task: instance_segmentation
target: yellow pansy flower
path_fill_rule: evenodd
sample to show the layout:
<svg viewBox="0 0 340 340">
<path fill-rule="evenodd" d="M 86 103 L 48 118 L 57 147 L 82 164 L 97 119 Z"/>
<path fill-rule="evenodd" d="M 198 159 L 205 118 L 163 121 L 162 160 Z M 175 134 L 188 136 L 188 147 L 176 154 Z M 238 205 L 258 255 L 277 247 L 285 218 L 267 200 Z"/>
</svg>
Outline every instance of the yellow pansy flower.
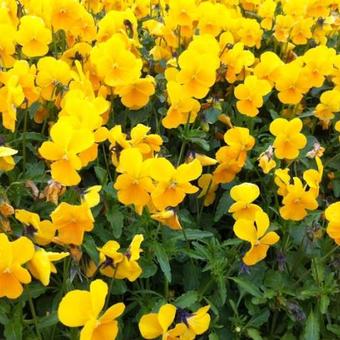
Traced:
<svg viewBox="0 0 340 340">
<path fill-rule="evenodd" d="M 340 202 L 336 202 L 331 204 L 326 208 L 325 212 L 325 216 L 326 218 L 329 222 L 326 231 L 327 229 L 327 233 L 339 246 L 340 244 Z"/>
<path fill-rule="evenodd" d="M 15 162 L 12 156 L 16 154 L 17 154 L 18 151 L 9 147 L 4 146 L 0 146 L 0 170 L 8 172 L 6 171 L 8 171 L 12 170 L 15 166 Z"/>
</svg>

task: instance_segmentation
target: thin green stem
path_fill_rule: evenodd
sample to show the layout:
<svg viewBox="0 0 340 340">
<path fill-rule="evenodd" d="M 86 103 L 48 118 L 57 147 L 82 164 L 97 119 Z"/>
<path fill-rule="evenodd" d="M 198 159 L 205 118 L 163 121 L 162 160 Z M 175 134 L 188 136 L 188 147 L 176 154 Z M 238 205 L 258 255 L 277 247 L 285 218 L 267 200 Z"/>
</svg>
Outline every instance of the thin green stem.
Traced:
<svg viewBox="0 0 340 340">
<path fill-rule="evenodd" d="M 23 168 L 25 171 L 26 167 L 26 136 L 28 121 L 28 114 L 27 109 L 24 114 L 24 120 L 23 137 L 23 142 L 22 146 L 23 150 Z"/>
<path fill-rule="evenodd" d="M 38 321 L 37 316 L 34 305 L 30 291 L 30 289 L 28 286 L 27 290 L 28 296 L 28 300 L 30 308 L 31 313 L 33 318 L 36 331 L 37 336 L 39 340 L 43 340 L 42 339 L 38 326 Z"/>
</svg>

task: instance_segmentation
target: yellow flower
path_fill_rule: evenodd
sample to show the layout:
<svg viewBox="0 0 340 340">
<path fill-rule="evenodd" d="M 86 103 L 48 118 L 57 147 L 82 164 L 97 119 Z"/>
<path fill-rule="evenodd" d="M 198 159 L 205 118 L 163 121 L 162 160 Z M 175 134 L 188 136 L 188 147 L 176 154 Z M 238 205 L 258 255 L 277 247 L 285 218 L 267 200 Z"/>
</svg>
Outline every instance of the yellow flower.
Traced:
<svg viewBox="0 0 340 340">
<path fill-rule="evenodd" d="M 307 214 L 307 210 L 313 210 L 317 209 L 318 205 L 315 197 L 315 193 L 311 191 L 306 191 L 302 184 L 301 180 L 295 176 L 293 179 L 294 184 L 287 184 L 287 193 L 284 197 L 282 201 L 283 207 L 280 208 L 280 215 L 286 220 L 300 221 L 305 218 Z"/>
<path fill-rule="evenodd" d="M 204 198 L 203 202 L 204 206 L 209 206 L 214 202 L 216 195 L 216 191 L 218 187 L 218 184 L 214 183 L 213 180 L 213 175 L 209 174 L 204 174 L 199 178 L 198 183 L 198 185 L 202 190 L 198 197 L 199 198 Z"/>
<path fill-rule="evenodd" d="M 329 222 L 327 228 L 327 233 L 339 246 L 340 244 L 340 202 L 336 202 L 331 204 L 326 208 L 325 212 L 325 216 L 326 218 Z"/>
<path fill-rule="evenodd" d="M 248 47 L 252 47 L 256 46 L 256 48 L 260 48 L 263 31 L 260 27 L 259 23 L 254 19 L 245 18 L 241 18 L 238 22 L 239 26 L 237 32 L 236 30 L 236 34 L 238 37 L 240 42 L 244 43 L 244 45 Z"/>
<path fill-rule="evenodd" d="M 233 218 L 237 220 L 241 218 L 241 219 L 245 219 L 254 220 L 257 212 L 263 210 L 257 205 L 252 203 L 260 194 L 260 190 L 256 184 L 248 183 L 244 183 L 234 186 L 230 191 L 230 195 L 232 199 L 237 202 L 232 204 L 228 211 L 233 214 Z"/>
<path fill-rule="evenodd" d="M 170 229 L 177 230 L 181 230 L 182 228 L 176 212 L 172 209 L 169 209 L 158 212 L 151 214 L 151 218 L 170 228 Z"/>
<path fill-rule="evenodd" d="M 51 22 L 53 27 L 57 32 L 60 28 L 67 31 L 72 30 L 77 22 L 75 21 L 78 17 L 81 7 L 77 0 L 51 0 L 50 3 L 51 9 L 50 7 L 51 15 Z"/>
<path fill-rule="evenodd" d="M 284 196 L 288 193 L 287 188 L 287 187 L 291 180 L 291 178 L 289 174 L 289 168 L 285 168 L 287 169 L 277 169 L 275 172 L 275 177 L 274 179 L 275 183 L 279 188 L 277 192 L 279 196 Z"/>
<path fill-rule="evenodd" d="M 138 148 L 131 148 L 130 149 L 126 149 L 121 152 L 119 160 L 119 164 L 117 168 L 117 172 L 123 173 L 117 177 L 114 187 L 118 191 L 117 195 L 120 202 L 126 205 L 134 204 L 136 208 L 138 207 L 147 205 L 150 199 L 150 193 L 155 189 L 149 174 L 149 162 L 143 160 L 143 157 Z"/>
<path fill-rule="evenodd" d="M 244 83 L 237 86 L 234 91 L 235 96 L 238 100 L 236 106 L 239 112 L 245 115 L 252 117 L 256 116 L 259 112 L 258 108 L 262 107 L 263 103 L 263 97 L 271 91 L 271 87 L 268 81 L 259 79 L 256 76 L 252 75 L 246 77 Z"/>
<path fill-rule="evenodd" d="M 284 64 L 283 62 L 278 55 L 273 52 L 269 51 L 265 51 L 267 52 L 262 53 L 260 57 L 260 61 L 254 68 L 254 74 L 260 79 L 267 80 L 270 84 L 272 87 L 277 78 L 279 75 L 279 68 Z"/>
<path fill-rule="evenodd" d="M 166 158 L 157 158 L 150 160 L 150 166 L 149 171 L 152 178 L 158 182 L 155 189 L 151 192 L 152 202 L 158 210 L 163 210 L 168 207 L 175 207 L 184 200 L 186 194 L 192 194 L 197 192 L 198 188 L 189 182 L 196 179 L 202 174 L 202 167 L 199 161 L 196 159 L 190 163 L 181 165 L 176 169 Z"/>
<path fill-rule="evenodd" d="M 14 241 L 9 241 L 6 234 L 0 232 L 0 297 L 7 297 L 11 299 L 15 299 L 21 295 L 23 291 L 22 284 L 27 284 L 31 282 L 31 277 L 27 269 L 25 269 L 21 266 L 31 260 L 34 254 L 34 245 L 27 237 L 21 237 Z"/>
<path fill-rule="evenodd" d="M 336 88 L 334 88 L 334 89 L 323 92 L 320 97 L 320 102 L 315 108 L 315 114 L 319 119 L 327 122 L 334 118 L 336 112 L 340 111 L 340 91 Z"/>
<path fill-rule="evenodd" d="M 118 252 L 118 250 L 120 247 L 119 243 L 113 240 L 110 240 L 105 243 L 102 248 L 98 248 L 99 252 L 99 269 L 101 273 L 102 274 L 106 276 L 111 278 L 115 277 L 116 269 L 118 265 L 118 263 L 122 262 L 124 255 Z"/>
<path fill-rule="evenodd" d="M 86 203 L 82 203 L 81 205 L 73 205 L 63 202 L 52 212 L 51 217 L 52 221 L 58 231 L 57 239 L 61 242 L 66 244 L 81 245 L 83 241 L 84 231 L 91 231 L 93 227 L 94 220 L 90 209 Z"/>
<path fill-rule="evenodd" d="M 149 102 L 150 98 L 155 92 L 155 82 L 154 77 L 148 76 L 145 78 L 141 78 L 130 84 L 125 85 L 121 86 L 117 86 L 115 89 L 115 93 L 119 95 L 123 104 L 128 108 L 132 110 L 138 110 L 145 106 Z"/>
<path fill-rule="evenodd" d="M 0 170 L 8 172 L 6 171 L 8 171 L 12 170 L 15 166 L 15 162 L 12 156 L 16 154 L 17 154 L 18 151 L 14 149 L 8 147 L 2 146 L 0 146 Z"/>
<path fill-rule="evenodd" d="M 33 277 L 39 280 L 44 286 L 48 286 L 50 281 L 50 277 L 51 273 L 57 273 L 57 270 L 53 263 L 53 262 L 58 261 L 70 255 L 66 252 L 59 253 L 55 252 L 48 252 L 43 249 L 44 248 L 40 248 L 35 251 L 33 258 L 28 262 L 28 268 Z"/>
<path fill-rule="evenodd" d="M 46 55 L 48 51 L 48 45 L 52 40 L 52 35 L 49 29 L 45 27 L 44 21 L 39 17 L 31 15 L 26 15 L 22 17 L 21 16 L 19 29 L 17 32 L 16 39 L 19 44 L 23 47 L 22 50 L 25 55 L 29 57 L 33 57 Z"/>
<path fill-rule="evenodd" d="M 99 192 L 101 191 L 102 187 L 103 186 L 97 185 L 93 186 L 92 186 L 87 189 L 86 189 L 85 193 L 83 197 L 83 202 L 86 202 L 89 207 L 91 208 L 99 204 L 100 200 L 100 196 Z"/>
<path fill-rule="evenodd" d="M 307 143 L 306 137 L 300 132 L 303 126 L 301 119 L 295 118 L 290 121 L 283 118 L 276 118 L 270 125 L 270 132 L 276 137 L 273 146 L 275 150 L 275 156 L 280 159 L 287 159 L 291 160 L 297 158 L 299 154 L 299 150 L 304 148 Z"/>
<path fill-rule="evenodd" d="M 316 157 L 317 170 L 313 169 L 309 169 L 303 172 L 303 178 L 307 184 L 310 188 L 310 191 L 314 193 L 314 194 L 316 198 L 319 194 L 319 187 L 322 180 L 323 172 L 323 165 L 321 159 L 318 157 Z"/>
<path fill-rule="evenodd" d="M 175 128 L 182 124 L 192 123 L 196 120 L 197 114 L 200 109 L 200 103 L 196 100 L 192 98 L 189 94 L 184 92 L 183 86 L 178 83 L 174 81 L 169 81 L 167 84 L 167 91 L 169 99 L 171 105 L 167 112 L 166 117 L 163 118 L 162 121 L 163 126 L 168 129 Z"/>
<path fill-rule="evenodd" d="M 171 304 L 166 304 L 161 306 L 158 313 L 150 313 L 142 316 L 139 322 L 139 329 L 141 334 L 144 339 L 154 339 L 162 336 L 162 339 L 168 339 L 168 330 L 175 318 L 176 314 L 176 307 Z"/>
<path fill-rule="evenodd" d="M 255 217 L 254 221 L 247 219 L 241 218 L 236 221 L 233 228 L 234 232 L 238 238 L 250 242 L 251 248 L 247 252 L 243 258 L 244 263 L 249 266 L 254 265 L 265 258 L 270 245 L 272 245 L 278 242 L 279 238 L 278 234 L 274 232 L 270 232 L 266 233 L 267 229 L 269 228 L 270 222 L 267 214 L 262 211 L 257 211 Z"/>
<path fill-rule="evenodd" d="M 273 158 L 273 147 L 271 146 L 269 146 L 267 150 L 265 152 L 261 153 L 258 159 L 259 163 L 259 165 L 264 173 L 267 174 L 274 168 L 275 168 L 276 164 L 275 160 Z"/>
<path fill-rule="evenodd" d="M 52 242 L 56 232 L 56 228 L 51 221 L 47 220 L 40 221 L 40 215 L 21 209 L 17 209 L 15 212 L 15 218 L 26 226 L 26 233 L 32 237 L 33 237 L 35 242 L 40 245 L 47 245 Z"/>
<path fill-rule="evenodd" d="M 67 119 L 59 119 L 59 121 L 53 125 L 50 131 L 50 134 L 52 141 L 48 141 L 43 143 L 39 150 L 40 155 L 46 159 L 52 161 L 51 168 L 51 174 L 53 179 L 64 185 L 69 186 L 78 184 L 81 179 L 77 171 L 81 168 L 82 164 L 78 154 L 87 149 L 94 143 L 94 135 L 87 129 L 74 129 Z"/>
<path fill-rule="evenodd" d="M 90 291 L 80 290 L 74 290 L 67 293 L 60 302 L 58 309 L 58 317 L 61 323 L 69 327 L 83 327 L 80 334 L 80 340 L 95 340 L 99 339 L 108 340 L 115 340 L 118 333 L 118 323 L 116 319 L 124 312 L 125 306 L 123 303 L 116 303 L 109 308 L 100 316 L 99 316 L 102 311 L 108 291 L 107 283 L 99 279 L 90 283 Z"/>
<path fill-rule="evenodd" d="M 12 56 L 15 54 L 15 36 L 16 32 L 14 27 L 12 25 L 4 23 L 0 23 L 0 65 L 6 68 L 10 67 L 14 64 L 15 60 L 16 59 Z"/>
</svg>

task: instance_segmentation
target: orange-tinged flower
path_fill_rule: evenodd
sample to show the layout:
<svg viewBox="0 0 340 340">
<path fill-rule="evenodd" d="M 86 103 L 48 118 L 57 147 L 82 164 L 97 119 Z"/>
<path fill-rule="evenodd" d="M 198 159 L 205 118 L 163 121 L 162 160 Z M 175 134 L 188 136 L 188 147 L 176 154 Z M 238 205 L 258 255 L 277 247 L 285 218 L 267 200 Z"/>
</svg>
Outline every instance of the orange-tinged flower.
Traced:
<svg viewBox="0 0 340 340">
<path fill-rule="evenodd" d="M 274 141 L 273 145 L 275 152 L 275 156 L 280 159 L 293 159 L 297 158 L 299 154 L 299 150 L 304 148 L 307 143 L 307 139 L 301 132 L 303 125 L 301 119 L 295 118 L 290 121 L 283 118 L 276 118 L 270 125 L 270 132 L 276 137 Z"/>
<path fill-rule="evenodd" d="M 46 28 L 43 20 L 39 17 L 31 15 L 26 15 L 22 17 L 21 16 L 19 29 L 17 32 L 16 39 L 18 43 L 22 46 L 22 50 L 25 55 L 29 57 L 33 57 L 46 55 L 48 51 L 48 45 L 52 40 L 52 35 L 50 29 Z"/>
<path fill-rule="evenodd" d="M 67 30 L 65 31 L 71 30 L 75 26 L 79 13 L 81 7 L 78 1 L 74 0 L 51 0 L 51 22 L 53 27 L 56 31 L 60 29 Z"/>
<path fill-rule="evenodd" d="M 119 160 L 119 164 L 117 168 L 117 172 L 123 173 L 117 177 L 114 187 L 118 191 L 117 195 L 120 202 L 126 205 L 134 204 L 136 208 L 138 207 L 147 205 L 150 199 L 150 194 L 155 188 L 149 175 L 150 163 L 143 160 L 143 157 L 138 148 L 132 148 L 126 149 L 121 152 Z"/>
<path fill-rule="evenodd" d="M 83 241 L 84 233 L 93 229 L 94 218 L 93 217 L 90 209 L 86 203 L 82 203 L 81 205 L 73 205 L 63 202 L 52 212 L 51 217 L 53 223 L 57 229 L 58 233 L 57 240 L 61 242 L 66 244 L 81 245 Z"/>
<path fill-rule="evenodd" d="M 150 100 L 150 96 L 154 94 L 155 90 L 155 82 L 153 77 L 149 76 L 145 78 L 141 78 L 130 84 L 119 86 L 115 88 L 115 93 L 119 95 L 123 104 L 128 108 L 132 110 L 138 110 L 145 106 Z"/>
<path fill-rule="evenodd" d="M 340 244 L 340 202 L 336 202 L 331 204 L 326 208 L 325 212 L 325 216 L 326 218 L 329 222 L 326 231 L 327 229 L 327 233 L 339 246 Z"/>
<path fill-rule="evenodd" d="M 204 198 L 203 202 L 204 206 L 209 206 L 214 202 L 216 195 L 216 191 L 218 187 L 218 184 L 214 183 L 213 179 L 213 175 L 209 174 L 204 174 L 199 178 L 198 183 L 198 185 L 202 190 L 198 197 L 199 198 Z"/>
<path fill-rule="evenodd" d="M 272 245 L 278 242 L 280 238 L 276 232 L 270 232 L 266 233 L 269 227 L 270 223 L 268 216 L 265 212 L 261 211 L 257 211 L 255 217 L 254 221 L 247 219 L 241 218 L 236 221 L 233 227 L 234 232 L 238 238 L 247 241 L 251 244 L 251 248 L 247 252 L 243 258 L 243 262 L 248 266 L 254 265 L 265 258 L 270 245 Z"/>
<path fill-rule="evenodd" d="M 268 81 L 259 79 L 254 75 L 246 76 L 244 83 L 237 86 L 234 91 L 235 96 L 238 100 L 236 106 L 239 112 L 245 115 L 252 117 L 256 116 L 259 112 L 258 108 L 262 107 L 263 103 L 263 97 L 271 91 L 271 87 Z"/>
<path fill-rule="evenodd" d="M 295 176 L 293 179 L 294 184 L 287 184 L 287 193 L 284 197 L 282 201 L 283 207 L 280 208 L 280 215 L 286 220 L 299 221 L 303 219 L 307 216 L 307 210 L 313 210 L 317 209 L 318 205 L 313 191 L 306 191 L 302 184 L 301 180 Z"/>
<path fill-rule="evenodd" d="M 184 200 L 186 194 L 192 194 L 197 192 L 198 188 L 189 182 L 196 179 L 202 174 L 202 167 L 200 162 L 196 159 L 190 163 L 183 164 L 176 168 L 165 158 L 157 158 L 150 160 L 150 165 L 149 172 L 151 177 L 158 182 L 155 189 L 151 192 L 152 202 L 158 210 L 163 210 L 168 207 L 175 207 Z"/>
<path fill-rule="evenodd" d="M 0 170 L 8 172 L 6 171 L 8 171 L 12 170 L 15 166 L 15 162 L 12 156 L 16 154 L 17 154 L 18 151 L 14 149 L 8 147 L 2 146 L 0 146 Z"/>
<path fill-rule="evenodd" d="M 31 277 L 27 269 L 26 269 L 21 266 L 31 260 L 34 254 L 34 245 L 27 237 L 21 237 L 14 241 L 9 241 L 7 235 L 3 233 L 0 233 L 0 297 L 7 297 L 11 299 L 16 299 L 22 294 L 23 290 L 22 284 L 27 284 L 31 282 Z"/>
<path fill-rule="evenodd" d="M 118 251 L 120 247 L 119 243 L 113 240 L 109 240 L 100 248 L 98 248 L 99 252 L 99 267 L 100 273 L 108 277 L 114 278 L 113 277 L 115 276 L 117 267 L 119 263 L 123 261 L 124 255 Z"/>
<path fill-rule="evenodd" d="M 158 212 L 151 214 L 151 218 L 170 228 L 170 229 L 177 230 L 181 230 L 182 228 L 177 214 L 174 209 L 169 209 Z"/>
<path fill-rule="evenodd" d="M 52 178 L 62 184 L 68 186 L 78 184 L 81 179 L 77 171 L 81 169 L 82 164 L 78 154 L 87 149 L 94 143 L 94 137 L 92 132 L 87 129 L 74 129 L 67 119 L 60 119 L 57 123 L 53 125 L 50 131 L 50 134 L 52 141 L 48 141 L 43 143 L 39 150 L 40 155 L 51 162 L 52 160 L 51 169 Z"/>
<path fill-rule="evenodd" d="M 47 220 L 40 220 L 40 216 L 38 214 L 30 212 L 26 210 L 22 209 L 17 209 L 15 212 L 15 218 L 26 226 L 26 234 L 27 234 L 34 238 L 35 242 L 40 245 L 47 245 L 52 242 L 56 232 L 56 228 L 51 221 Z"/>
<path fill-rule="evenodd" d="M 112 340 L 116 339 L 118 332 L 118 323 L 116 319 L 124 312 L 125 306 L 123 303 L 116 303 L 109 308 L 100 316 L 99 316 L 104 306 L 106 297 L 108 293 L 108 285 L 103 281 L 99 279 L 91 282 L 89 291 L 81 290 L 73 290 L 67 293 L 60 302 L 58 309 L 58 318 L 63 324 L 69 327 L 83 327 L 80 334 L 80 340 L 95 340 L 99 339 L 108 340 Z"/>
<path fill-rule="evenodd" d="M 271 146 L 269 146 L 267 150 L 265 152 L 261 153 L 258 159 L 259 163 L 259 165 L 264 173 L 267 174 L 274 168 L 275 168 L 276 164 L 275 160 L 273 158 L 273 147 Z"/>
<path fill-rule="evenodd" d="M 257 205 L 251 202 L 255 201 L 260 194 L 260 191 L 257 185 L 252 183 L 244 183 L 235 186 L 234 185 L 230 191 L 230 196 L 235 202 L 230 207 L 228 211 L 233 214 L 233 218 L 237 220 L 240 219 L 245 219 L 254 220 L 257 212 L 263 210 Z"/>
<path fill-rule="evenodd" d="M 53 263 L 62 259 L 70 255 L 66 252 L 56 253 L 58 252 L 48 252 L 43 249 L 44 248 L 40 248 L 35 251 L 33 258 L 28 262 L 28 268 L 33 277 L 39 280 L 44 286 L 48 286 L 50 281 L 50 277 L 51 273 L 57 273 L 57 270 Z"/>
</svg>

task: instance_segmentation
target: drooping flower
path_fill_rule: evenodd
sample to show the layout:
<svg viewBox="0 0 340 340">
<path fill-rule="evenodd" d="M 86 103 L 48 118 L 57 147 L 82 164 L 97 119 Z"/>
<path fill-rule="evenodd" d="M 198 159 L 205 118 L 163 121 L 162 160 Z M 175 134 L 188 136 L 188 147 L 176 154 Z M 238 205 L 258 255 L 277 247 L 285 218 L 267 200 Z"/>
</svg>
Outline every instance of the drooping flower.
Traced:
<svg viewBox="0 0 340 340">
<path fill-rule="evenodd" d="M 243 262 L 248 266 L 254 265 L 266 257 L 269 246 L 274 244 L 279 241 L 279 237 L 277 233 L 273 232 L 269 232 L 267 233 L 270 223 L 268 216 L 265 212 L 261 211 L 257 211 L 255 215 L 255 219 L 254 221 L 247 219 L 241 218 L 236 221 L 233 228 L 234 232 L 238 238 L 247 241 L 251 244 L 251 248 L 247 252 L 243 258 Z"/>
<path fill-rule="evenodd" d="M 174 209 L 167 209 L 162 211 L 153 213 L 151 216 L 151 218 L 170 228 L 174 230 L 181 230 L 182 228 L 177 214 Z"/>
<path fill-rule="evenodd" d="M 58 309 L 58 318 L 63 324 L 69 327 L 83 327 L 80 334 L 80 340 L 94 340 L 98 339 L 109 340 L 116 339 L 118 332 L 118 322 L 116 319 L 124 312 L 125 306 L 123 303 L 117 303 L 108 308 L 100 317 L 100 314 L 103 308 L 108 291 L 108 285 L 103 281 L 99 279 L 91 282 L 89 291 L 83 290 L 73 290 L 67 293 L 60 302 Z"/>
<path fill-rule="evenodd" d="M 23 290 L 22 284 L 27 284 L 31 282 L 31 277 L 27 269 L 26 269 L 21 266 L 31 260 L 34 255 L 34 244 L 26 237 L 21 237 L 11 242 L 5 233 L 0 233 L 0 297 L 7 297 L 11 299 L 16 299 L 22 294 Z"/>
</svg>

